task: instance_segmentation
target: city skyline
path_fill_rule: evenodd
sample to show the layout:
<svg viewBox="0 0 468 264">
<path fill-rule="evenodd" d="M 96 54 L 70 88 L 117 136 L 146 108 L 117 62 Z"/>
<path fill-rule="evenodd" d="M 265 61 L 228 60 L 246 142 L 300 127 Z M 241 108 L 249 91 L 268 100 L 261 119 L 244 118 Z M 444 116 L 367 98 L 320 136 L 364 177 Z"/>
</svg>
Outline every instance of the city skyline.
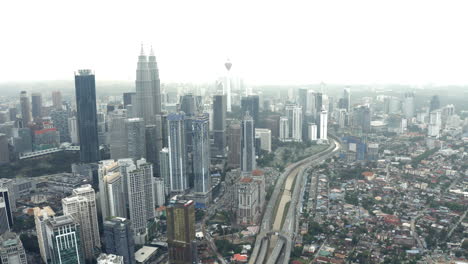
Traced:
<svg viewBox="0 0 468 264">
<path fill-rule="evenodd" d="M 142 41 L 147 51 L 153 46 L 161 73 L 161 82 L 213 82 L 225 73 L 224 63 L 228 57 L 232 62 L 232 75 L 241 77 L 251 84 L 287 84 L 324 83 L 367 84 L 371 83 L 438 84 L 468 84 L 468 77 L 464 72 L 463 62 L 468 60 L 468 38 L 462 33 L 468 19 L 463 13 L 468 4 L 462 1 L 452 1 L 448 4 L 434 1 L 423 1 L 380 3 L 362 0 L 352 2 L 328 1 L 324 3 L 305 1 L 294 1 L 290 3 L 257 1 L 253 4 L 242 1 L 230 4 L 221 1 L 206 1 L 194 3 L 188 1 L 166 2 L 142 2 L 135 4 L 112 3 L 112 13 L 106 13 L 107 20 L 101 19 L 101 13 L 109 7 L 106 1 L 93 4 L 91 10 L 85 2 L 72 8 L 61 2 L 30 3 L 30 8 L 22 11 L 28 19 L 14 15 L 23 8 L 20 4 L 13 2 L 6 3 L 0 22 L 16 25 L 5 29 L 4 33 L 5 39 L 15 39 L 15 42 L 4 42 L 0 54 L 2 61 L 0 82 L 40 80 L 70 80 L 75 69 L 92 68 L 100 80 L 135 80 L 133 64 Z M 89 38 L 100 40 L 89 42 L 87 38 L 76 39 L 76 31 L 85 28 Z M 87 12 L 88 17 L 84 22 L 78 14 Z M 42 67 L 44 60 L 49 62 L 48 67 Z M 102 31 L 108 32 L 103 39 Z M 139 15 L 134 17 L 128 15 L 133 13 Z M 28 64 L 21 63 L 27 58 Z M 31 10 L 44 10 L 39 13 Z M 33 39 L 46 39 L 38 42 Z M 295 71 L 288 70 L 293 66 Z"/>
</svg>

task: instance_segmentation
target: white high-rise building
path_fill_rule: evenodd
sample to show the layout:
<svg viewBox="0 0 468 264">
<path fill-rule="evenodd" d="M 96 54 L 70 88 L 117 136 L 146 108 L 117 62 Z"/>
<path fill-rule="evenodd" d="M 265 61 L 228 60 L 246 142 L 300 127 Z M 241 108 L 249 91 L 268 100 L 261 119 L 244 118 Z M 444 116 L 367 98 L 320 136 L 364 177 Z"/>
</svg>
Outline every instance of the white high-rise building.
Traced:
<svg viewBox="0 0 468 264">
<path fill-rule="evenodd" d="M 257 138 L 257 135 L 260 139 L 260 148 L 268 152 L 271 152 L 271 131 L 270 129 L 260 128 L 255 128 L 255 134 Z"/>
<path fill-rule="evenodd" d="M 77 118 L 75 117 L 72 117 L 68 118 L 68 127 L 72 144 L 78 145 L 79 144 L 78 127 L 77 122 Z"/>
<path fill-rule="evenodd" d="M 308 139 L 312 141 L 318 140 L 317 139 L 317 125 L 314 123 L 309 123 L 308 126 Z"/>
<path fill-rule="evenodd" d="M 130 216 L 130 220 L 132 221 L 132 226 L 134 233 L 135 243 L 141 245 L 146 242 L 147 234 L 147 222 L 155 217 L 154 195 L 153 184 L 153 166 L 144 159 L 136 160 L 136 165 L 134 164 L 128 167 L 126 176 L 127 182 L 128 196 Z"/>
<path fill-rule="evenodd" d="M 328 112 L 324 109 L 323 108 L 320 114 L 320 139 L 327 140 L 328 126 Z"/>
<path fill-rule="evenodd" d="M 98 224 L 97 221 L 97 213 L 96 216 L 96 224 L 93 223 L 94 219 L 92 215 L 90 203 L 86 197 L 82 196 L 73 196 L 62 199 L 62 203 L 63 211 L 64 215 L 69 215 L 73 217 L 81 227 L 81 235 L 84 252 L 85 259 L 91 261 L 94 257 L 94 253 L 96 248 L 100 247 L 100 243 L 98 244 L 95 243 L 93 227 Z M 99 232 L 97 232 L 98 237 L 97 238 L 99 241 Z"/>
<path fill-rule="evenodd" d="M 286 105 L 285 109 L 289 124 L 289 134 L 288 138 L 296 142 L 301 142 L 302 140 L 302 107 L 295 104 L 289 104 L 291 105 Z"/>
<path fill-rule="evenodd" d="M 27 258 L 25 250 L 23 246 L 22 242 L 19 237 L 16 233 L 7 232 L 0 236 L 0 257 L 1 263 L 6 264 L 27 264 Z"/>
<path fill-rule="evenodd" d="M 403 106 L 404 114 L 406 118 L 406 119 L 410 119 L 414 117 L 415 113 L 415 112 L 414 93 L 405 93 Z"/>
<path fill-rule="evenodd" d="M 288 141 L 289 139 L 289 122 L 287 117 L 280 117 L 279 126 L 280 129 L 279 136 L 280 141 Z"/>
<path fill-rule="evenodd" d="M 99 185 L 100 193 L 99 191 L 102 216 L 103 219 L 107 219 L 109 217 L 122 217 L 127 218 L 126 209 L 126 198 L 124 192 L 124 188 L 125 180 L 121 173 L 119 163 L 113 160 L 106 160 L 100 162 L 98 171 L 99 177 Z"/>
<path fill-rule="evenodd" d="M 46 220 L 51 217 L 55 216 L 55 212 L 48 206 L 43 208 L 35 207 L 34 210 L 35 224 L 38 242 L 41 257 L 44 263 L 48 263 L 51 258 L 49 250 L 48 240 L 46 230 Z"/>
<path fill-rule="evenodd" d="M 154 195 L 155 199 L 154 204 L 158 206 L 163 206 L 165 203 L 165 188 L 164 179 L 159 177 L 153 177 L 154 191 Z"/>
<path fill-rule="evenodd" d="M 80 187 L 73 189 L 72 194 L 73 196 L 77 196 L 84 197 L 88 199 L 89 208 L 91 219 L 91 223 L 92 225 L 90 226 L 92 234 L 93 243 L 95 247 L 100 248 L 101 246 L 99 232 L 97 212 L 97 207 L 96 196 L 95 191 L 90 184 L 87 184 Z"/>
<path fill-rule="evenodd" d="M 339 109 L 338 112 L 338 120 L 339 128 L 343 129 L 345 127 L 346 123 L 347 110 L 345 109 Z"/>
</svg>

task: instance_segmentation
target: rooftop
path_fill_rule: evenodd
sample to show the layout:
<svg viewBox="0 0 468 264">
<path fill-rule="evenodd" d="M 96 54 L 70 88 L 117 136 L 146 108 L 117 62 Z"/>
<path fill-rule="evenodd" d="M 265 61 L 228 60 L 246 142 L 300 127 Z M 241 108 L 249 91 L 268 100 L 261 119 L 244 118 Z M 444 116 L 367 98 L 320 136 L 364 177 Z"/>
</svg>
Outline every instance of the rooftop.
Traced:
<svg viewBox="0 0 468 264">
<path fill-rule="evenodd" d="M 155 247 L 144 246 L 136 252 L 135 253 L 135 257 L 136 261 L 141 263 L 146 261 L 157 253 L 157 248 Z"/>
</svg>

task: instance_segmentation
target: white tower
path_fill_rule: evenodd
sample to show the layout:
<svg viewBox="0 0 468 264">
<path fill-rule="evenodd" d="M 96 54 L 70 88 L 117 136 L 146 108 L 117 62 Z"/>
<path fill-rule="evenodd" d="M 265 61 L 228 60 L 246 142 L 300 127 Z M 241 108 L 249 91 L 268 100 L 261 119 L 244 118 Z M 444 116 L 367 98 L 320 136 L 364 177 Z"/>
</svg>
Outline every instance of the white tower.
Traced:
<svg viewBox="0 0 468 264">
<path fill-rule="evenodd" d="M 327 112 L 323 107 L 322 110 L 320 114 L 320 139 L 327 140 L 327 132 L 328 114 Z"/>
<path fill-rule="evenodd" d="M 228 59 L 227 62 L 225 64 L 226 70 L 227 68 L 226 80 L 226 84 L 223 90 L 223 94 L 225 94 L 227 98 L 227 112 L 231 112 L 231 79 L 230 70 L 232 66 L 232 64 Z"/>
</svg>

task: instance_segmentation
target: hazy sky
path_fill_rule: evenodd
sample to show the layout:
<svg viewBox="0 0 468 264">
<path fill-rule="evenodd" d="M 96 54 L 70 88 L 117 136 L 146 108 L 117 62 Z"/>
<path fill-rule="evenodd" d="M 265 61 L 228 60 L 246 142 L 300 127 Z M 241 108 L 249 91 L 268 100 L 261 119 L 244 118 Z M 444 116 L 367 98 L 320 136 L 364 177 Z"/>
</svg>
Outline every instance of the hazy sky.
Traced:
<svg viewBox="0 0 468 264">
<path fill-rule="evenodd" d="M 225 60 L 229 57 L 233 63 L 232 72 L 245 78 L 248 83 L 258 84 L 293 83 L 355 83 L 468 84 L 468 1 L 432 1 L 424 0 L 382 1 L 372 0 L 270 1 L 176 0 L 128 1 L 64 1 L 0 1 L 0 82 L 23 80 L 57 80 L 73 79 L 73 70 L 80 68 L 93 68 L 99 80 L 133 80 L 141 41 L 148 48 L 152 43 L 157 57 L 162 82 L 182 81 L 211 82 L 223 73 Z"/>
</svg>

